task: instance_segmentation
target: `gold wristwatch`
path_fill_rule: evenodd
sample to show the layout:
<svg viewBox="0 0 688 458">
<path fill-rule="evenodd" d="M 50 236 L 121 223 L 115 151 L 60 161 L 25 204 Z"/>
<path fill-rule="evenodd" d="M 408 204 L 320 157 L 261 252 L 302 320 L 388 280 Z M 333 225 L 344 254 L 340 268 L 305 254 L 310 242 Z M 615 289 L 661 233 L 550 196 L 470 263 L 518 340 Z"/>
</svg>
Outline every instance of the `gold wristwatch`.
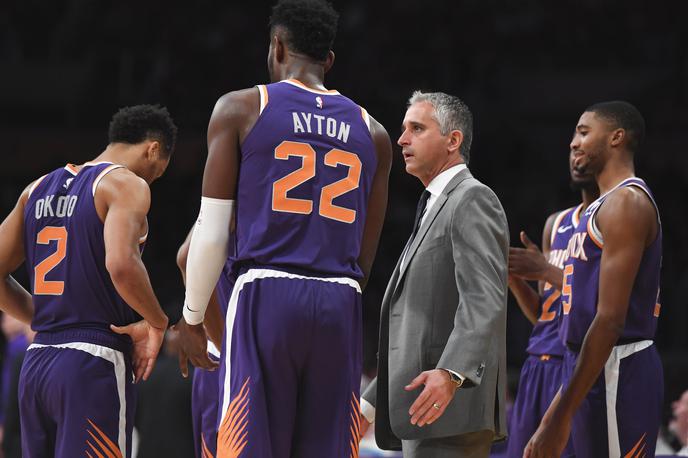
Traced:
<svg viewBox="0 0 688 458">
<path fill-rule="evenodd" d="M 464 380 L 459 377 L 458 375 L 451 371 L 446 369 L 442 368 L 449 376 L 450 377 L 450 381 L 455 385 L 455 389 L 459 389 L 463 384 Z"/>
</svg>

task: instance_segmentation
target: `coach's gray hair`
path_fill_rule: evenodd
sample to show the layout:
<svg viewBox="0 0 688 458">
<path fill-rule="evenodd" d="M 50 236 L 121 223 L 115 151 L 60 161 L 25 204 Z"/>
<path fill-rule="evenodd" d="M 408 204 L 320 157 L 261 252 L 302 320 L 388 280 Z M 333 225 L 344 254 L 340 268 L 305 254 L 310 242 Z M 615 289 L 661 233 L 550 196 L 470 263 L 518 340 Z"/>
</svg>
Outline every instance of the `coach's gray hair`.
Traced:
<svg viewBox="0 0 688 458">
<path fill-rule="evenodd" d="M 471 112 L 467 106 L 462 100 L 455 96 L 440 92 L 425 93 L 418 90 L 413 93 L 408 102 L 408 106 L 421 102 L 428 102 L 433 106 L 434 110 L 433 116 L 439 125 L 441 134 L 445 135 L 454 130 L 458 130 L 462 132 L 463 136 L 463 140 L 460 146 L 459 151 L 465 163 L 468 164 L 470 155 L 470 149 L 472 141 L 473 119 Z"/>
</svg>

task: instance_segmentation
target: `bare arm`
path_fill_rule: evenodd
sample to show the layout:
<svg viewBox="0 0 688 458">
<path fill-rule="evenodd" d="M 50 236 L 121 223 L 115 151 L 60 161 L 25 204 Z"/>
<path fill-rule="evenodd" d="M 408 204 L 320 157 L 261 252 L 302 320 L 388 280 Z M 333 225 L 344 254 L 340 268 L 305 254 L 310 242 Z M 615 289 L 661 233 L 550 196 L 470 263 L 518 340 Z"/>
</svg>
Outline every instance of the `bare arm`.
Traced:
<svg viewBox="0 0 688 458">
<path fill-rule="evenodd" d="M 533 324 L 537 322 L 540 309 L 540 298 L 543 289 L 542 285 L 544 278 L 538 278 L 539 282 L 539 292 L 536 292 L 522 277 L 524 273 L 532 271 L 532 267 L 529 271 L 526 266 L 542 266 L 542 259 L 548 264 L 547 260 L 551 246 L 551 241 L 550 237 L 552 230 L 553 224 L 557 214 L 555 213 L 548 217 L 544 226 L 542 236 L 542 242 L 543 252 L 541 253 L 527 237 L 523 230 L 520 234 L 522 243 L 529 248 L 525 249 L 515 248 L 510 248 L 509 253 L 509 268 L 508 285 L 518 304 L 521 310 L 528 320 Z M 546 272 L 545 267 L 534 267 L 540 272 Z M 561 273 L 561 269 L 556 270 Z"/>
<path fill-rule="evenodd" d="M 217 101 L 210 120 L 207 133 L 208 153 L 203 177 L 202 196 L 220 199 L 235 199 L 238 175 L 240 143 L 248 132 L 255 121 L 259 104 L 258 88 L 253 88 L 226 94 Z"/>
<path fill-rule="evenodd" d="M 0 309 L 25 323 L 30 324 L 33 317 L 34 309 L 31 295 L 9 275 L 18 268 L 25 259 L 24 250 L 24 209 L 28 196 L 28 187 L 21 195 L 13 209 L 0 226 Z"/>
<path fill-rule="evenodd" d="M 377 166 L 368 203 L 367 215 L 358 263 L 363 272 L 364 276 L 360 282 L 363 289 L 367 283 L 375 256 L 386 213 L 388 193 L 388 182 L 392 159 L 392 148 L 389 136 L 384 127 L 371 117 L 371 131 L 377 154 Z"/>
<path fill-rule="evenodd" d="M 146 230 L 146 216 L 150 206 L 150 191 L 146 182 L 126 169 L 118 169 L 107 174 L 99 184 L 95 199 L 104 203 L 107 207 L 107 213 L 104 220 L 104 237 L 106 256 L 106 267 L 117 291 L 127 304 L 146 320 L 152 326 L 162 330 L 166 329 L 168 320 L 160 306 L 152 288 L 147 271 L 142 261 L 139 249 L 139 239 Z"/>
<path fill-rule="evenodd" d="M 568 438 L 571 422 L 574 414 L 600 374 L 612 350 L 623 330 L 628 309 L 630 296 L 645 249 L 657 235 L 658 226 L 654 207 L 642 192 L 631 188 L 624 188 L 613 193 L 599 210 L 597 222 L 604 240 L 604 247 L 601 258 L 597 310 L 595 317 L 584 339 L 574 372 L 568 385 L 552 403 L 526 450 L 523 456 L 537 458 L 561 454 Z"/>
<path fill-rule="evenodd" d="M 537 323 L 540 304 L 540 297 L 536 291 L 524 280 L 513 275 L 508 275 L 508 285 L 511 292 L 516 299 L 518 305 L 525 317 L 534 325 Z"/>
<path fill-rule="evenodd" d="M 597 313 L 584 339 L 571 382 L 562 395 L 559 408 L 570 415 L 577 409 L 599 375 L 624 328 L 631 293 L 645 248 L 656 236 L 658 228 L 655 209 L 648 199 L 642 192 L 632 188 L 620 189 L 607 199 L 604 206 L 599 210 L 597 222 L 604 240 L 604 247 L 601 259 Z"/>
<path fill-rule="evenodd" d="M 224 332 L 224 324 L 217 296 L 217 288 L 212 293 L 208 306 L 203 323 L 208 337 L 217 348 L 221 348 L 222 337 Z M 186 281 L 186 266 L 193 227 L 180 247 L 177 254 L 177 265 L 180 270 L 184 284 Z"/>
<path fill-rule="evenodd" d="M 180 368 L 184 376 L 188 375 L 187 358 L 196 367 L 211 369 L 218 366 L 208 358 L 206 350 L 206 332 L 198 321 L 198 316 L 204 313 L 227 257 L 227 247 L 231 221 L 231 203 L 236 197 L 238 175 L 240 143 L 257 117 L 259 104 L 259 95 L 257 87 L 226 94 L 217 101 L 210 119 L 207 136 L 208 150 L 202 185 L 202 208 L 204 199 L 215 199 L 216 209 L 213 213 L 216 218 L 211 221 L 199 219 L 190 244 L 186 270 L 187 280 L 184 316 L 175 327 L 180 333 L 180 350 L 179 354 Z M 197 236 L 199 230 L 202 230 L 202 236 Z"/>
</svg>

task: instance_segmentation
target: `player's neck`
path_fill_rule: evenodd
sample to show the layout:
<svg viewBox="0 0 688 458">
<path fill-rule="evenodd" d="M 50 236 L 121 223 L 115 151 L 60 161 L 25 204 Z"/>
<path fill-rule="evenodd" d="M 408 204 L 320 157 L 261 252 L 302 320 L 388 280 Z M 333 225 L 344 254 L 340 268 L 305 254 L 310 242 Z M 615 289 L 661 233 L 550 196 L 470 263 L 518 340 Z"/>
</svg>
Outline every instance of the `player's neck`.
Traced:
<svg viewBox="0 0 688 458">
<path fill-rule="evenodd" d="M 599 192 L 595 183 L 593 183 L 594 189 L 585 188 L 581 189 L 582 205 L 582 212 L 595 200 L 599 197 Z"/>
<path fill-rule="evenodd" d="M 278 80 L 295 79 L 297 80 L 309 88 L 321 90 L 326 90 L 324 83 L 324 78 L 325 74 L 324 69 L 321 64 L 314 64 L 310 62 L 296 61 L 282 71 Z"/>
<path fill-rule="evenodd" d="M 631 177 L 635 176 L 633 163 L 614 163 L 608 162 L 596 179 L 599 189 L 600 195 L 605 194 L 624 180 Z"/>
<path fill-rule="evenodd" d="M 130 146 L 124 144 L 116 143 L 114 144 L 109 144 L 101 154 L 90 162 L 109 162 L 121 165 L 131 170 L 135 157 L 132 153 Z"/>
</svg>

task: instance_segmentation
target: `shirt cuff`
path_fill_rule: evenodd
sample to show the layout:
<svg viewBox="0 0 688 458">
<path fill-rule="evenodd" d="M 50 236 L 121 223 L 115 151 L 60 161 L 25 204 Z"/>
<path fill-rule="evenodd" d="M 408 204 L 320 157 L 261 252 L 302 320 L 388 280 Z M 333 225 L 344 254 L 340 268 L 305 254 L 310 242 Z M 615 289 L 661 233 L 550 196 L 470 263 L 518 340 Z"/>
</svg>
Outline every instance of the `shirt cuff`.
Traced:
<svg viewBox="0 0 688 458">
<path fill-rule="evenodd" d="M 462 375 L 461 374 L 449 369 L 443 368 L 439 368 L 441 369 L 451 373 L 452 374 L 456 376 L 463 382 L 464 382 L 466 378 Z"/>
<path fill-rule="evenodd" d="M 370 423 L 374 423 L 375 419 L 375 407 L 369 402 L 363 398 L 360 399 L 361 412 L 362 416 Z"/>
</svg>

